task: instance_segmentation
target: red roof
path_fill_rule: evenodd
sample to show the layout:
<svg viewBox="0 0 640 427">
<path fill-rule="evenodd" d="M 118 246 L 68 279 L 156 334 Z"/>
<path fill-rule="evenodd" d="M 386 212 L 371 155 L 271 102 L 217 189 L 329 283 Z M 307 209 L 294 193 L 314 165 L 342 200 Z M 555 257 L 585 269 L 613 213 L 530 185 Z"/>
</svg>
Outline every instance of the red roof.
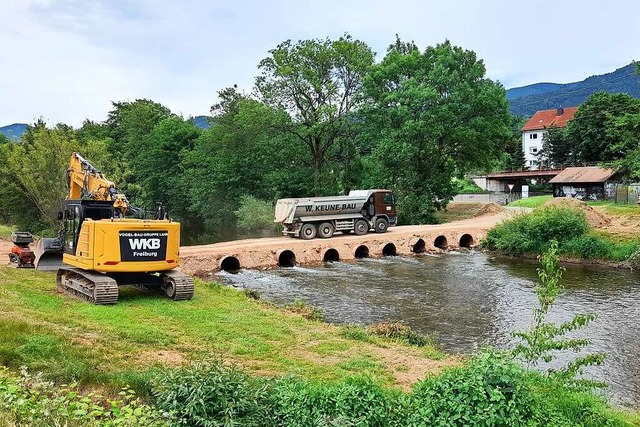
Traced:
<svg viewBox="0 0 640 427">
<path fill-rule="evenodd" d="M 522 128 L 521 131 L 543 130 L 552 127 L 562 128 L 566 125 L 568 121 L 572 119 L 578 107 L 569 107 L 563 108 L 537 111 Z M 562 110 L 562 114 L 558 115 L 559 110 Z"/>
</svg>

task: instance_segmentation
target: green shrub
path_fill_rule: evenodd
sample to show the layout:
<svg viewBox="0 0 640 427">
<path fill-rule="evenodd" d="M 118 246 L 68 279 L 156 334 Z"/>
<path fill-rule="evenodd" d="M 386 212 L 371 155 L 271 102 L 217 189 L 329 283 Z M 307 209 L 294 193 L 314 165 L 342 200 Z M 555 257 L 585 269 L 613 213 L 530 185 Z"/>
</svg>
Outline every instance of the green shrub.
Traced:
<svg viewBox="0 0 640 427">
<path fill-rule="evenodd" d="M 168 372 L 159 378 L 152 392 L 157 406 L 162 410 L 174 413 L 179 425 L 198 426 L 236 426 L 259 427 L 268 426 L 265 421 L 270 412 L 266 383 L 250 378 L 238 370 L 215 361 L 190 366 Z"/>
<path fill-rule="evenodd" d="M 611 245 L 609 259 L 616 261 L 625 261 L 629 259 L 635 253 L 640 249 L 640 243 L 636 241 L 634 242 L 609 242 Z"/>
<path fill-rule="evenodd" d="M 492 352 L 485 352 L 476 356 L 466 365 L 448 370 L 436 377 L 428 378 L 416 386 L 410 398 L 410 408 L 407 425 L 412 427 L 449 426 L 514 426 L 529 425 L 534 413 L 532 392 L 527 385 L 527 373 L 507 356 Z"/>
<path fill-rule="evenodd" d="M 601 238 L 593 235 L 585 235 L 574 239 L 564 242 L 561 248 L 562 252 L 566 254 L 586 259 L 608 259 L 610 255 L 610 245 Z"/>
<path fill-rule="evenodd" d="M 236 217 L 238 228 L 244 231 L 251 231 L 280 229 L 281 225 L 274 223 L 274 208 L 272 202 L 257 199 L 251 196 L 242 196 L 240 200 L 240 207 L 234 213 Z"/>
<path fill-rule="evenodd" d="M 258 426 L 265 427 L 368 426 L 377 427 L 462 426 L 623 426 L 628 417 L 609 408 L 604 400 L 589 391 L 579 390 L 553 377 L 547 377 L 535 371 L 527 371 L 513 361 L 509 354 L 488 350 L 476 355 L 461 366 L 449 369 L 416 385 L 411 393 L 386 388 L 369 377 L 352 378 L 336 383 L 330 383 L 287 377 L 281 379 L 251 378 L 237 370 L 218 362 L 179 369 L 161 375 L 154 389 L 155 399 L 158 409 L 172 413 L 174 425 L 197 426 Z"/>
<path fill-rule="evenodd" d="M 584 212 L 580 210 L 567 207 L 549 206 L 537 209 L 529 214 L 522 214 L 501 223 L 489 231 L 483 244 L 486 248 L 510 255 L 521 255 L 529 253 L 541 253 L 547 248 L 551 240 L 556 240 L 562 244 L 572 239 L 583 236 L 589 229 Z"/>
<path fill-rule="evenodd" d="M 492 229 L 488 231 L 487 235 L 483 242 L 483 246 L 489 249 L 510 255 L 522 255 L 528 253 L 535 252 L 534 243 L 530 240 L 528 231 L 529 215 L 521 214 L 512 219 L 502 222 Z"/>
<path fill-rule="evenodd" d="M 144 427 L 167 426 L 169 420 L 151 407 L 140 402 L 133 391 L 127 388 L 121 390 L 117 399 L 111 400 L 94 393 L 81 394 L 75 384 L 55 386 L 52 382 L 44 381 L 40 375 L 31 375 L 23 370 L 20 377 L 12 376 L 3 367 L 0 371 L 0 420 L 3 425 L 28 426 L 32 427 L 65 426 L 69 427 L 82 426 L 115 426 Z"/>
<path fill-rule="evenodd" d="M 398 391 L 386 390 L 369 378 L 349 379 L 341 383 L 329 385 L 317 384 L 302 380 L 290 378 L 286 378 L 277 382 L 272 395 L 276 417 L 275 425 L 292 427 L 321 426 L 360 426 L 385 427 L 404 426 L 406 417 L 406 395 Z"/>
</svg>

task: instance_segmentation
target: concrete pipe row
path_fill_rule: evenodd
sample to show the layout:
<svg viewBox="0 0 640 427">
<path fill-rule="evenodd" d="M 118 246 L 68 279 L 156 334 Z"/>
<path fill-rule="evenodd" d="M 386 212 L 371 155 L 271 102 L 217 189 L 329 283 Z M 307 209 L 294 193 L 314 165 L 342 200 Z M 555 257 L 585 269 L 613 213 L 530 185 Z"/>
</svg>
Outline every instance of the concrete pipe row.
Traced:
<svg viewBox="0 0 640 427">
<path fill-rule="evenodd" d="M 437 235 L 434 240 L 420 237 L 412 238 L 408 243 L 408 248 L 412 254 L 419 254 L 427 252 L 427 250 L 445 250 L 450 247 L 449 243 L 445 235 Z M 288 268 L 293 267 L 297 264 L 296 255 L 292 249 L 284 249 L 275 252 L 275 261 L 277 266 Z M 220 270 L 232 273 L 236 273 L 240 270 L 241 266 L 240 260 L 235 256 L 227 256 L 222 258 L 220 265 Z M 398 249 L 395 243 L 388 242 L 376 248 L 375 254 L 386 256 L 398 256 Z M 337 262 L 341 260 L 339 251 L 335 248 L 327 248 L 322 255 L 322 262 Z M 371 249 L 366 245 L 362 244 L 355 247 L 353 254 L 353 258 L 357 259 L 368 258 L 371 256 Z M 457 246 L 461 248 L 471 248 L 475 243 L 475 239 L 471 234 L 465 233 L 459 237 Z M 426 246 L 429 239 L 430 241 L 430 247 Z M 321 249 L 317 249 L 319 253 Z"/>
</svg>

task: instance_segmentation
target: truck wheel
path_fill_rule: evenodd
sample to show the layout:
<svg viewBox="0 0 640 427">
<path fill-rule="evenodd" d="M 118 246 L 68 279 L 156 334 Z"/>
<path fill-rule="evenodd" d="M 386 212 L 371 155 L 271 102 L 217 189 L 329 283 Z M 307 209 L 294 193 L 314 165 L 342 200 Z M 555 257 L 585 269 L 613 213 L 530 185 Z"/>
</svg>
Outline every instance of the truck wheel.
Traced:
<svg viewBox="0 0 640 427">
<path fill-rule="evenodd" d="M 331 238 L 334 233 L 334 228 L 332 224 L 328 222 L 322 222 L 318 227 L 318 228 L 317 232 L 319 237 L 324 238 Z"/>
<path fill-rule="evenodd" d="M 378 233 L 383 233 L 387 231 L 388 227 L 388 221 L 384 218 L 378 218 L 375 223 L 375 231 Z"/>
<path fill-rule="evenodd" d="M 369 230 L 369 225 L 366 220 L 360 219 L 355 221 L 354 229 L 354 233 L 359 236 L 367 234 Z"/>
<path fill-rule="evenodd" d="M 300 233 L 301 238 L 307 240 L 312 239 L 316 237 L 316 228 L 314 224 L 308 223 L 304 223 L 301 228 Z"/>
</svg>

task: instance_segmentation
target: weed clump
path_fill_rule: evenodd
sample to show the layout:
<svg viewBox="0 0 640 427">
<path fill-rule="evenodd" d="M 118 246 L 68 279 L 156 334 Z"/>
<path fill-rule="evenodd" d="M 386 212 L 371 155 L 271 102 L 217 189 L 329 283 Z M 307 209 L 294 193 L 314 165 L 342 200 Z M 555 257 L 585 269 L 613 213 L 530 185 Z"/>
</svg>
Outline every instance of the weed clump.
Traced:
<svg viewBox="0 0 640 427">
<path fill-rule="evenodd" d="M 382 337 L 407 343 L 415 346 L 422 347 L 429 344 L 433 345 L 435 344 L 433 338 L 426 337 L 412 330 L 410 327 L 399 322 L 395 322 L 393 323 L 381 323 L 368 326 L 367 329 L 371 334 Z"/>
<path fill-rule="evenodd" d="M 324 316 L 321 310 L 318 309 L 309 305 L 303 301 L 297 300 L 285 308 L 289 311 L 300 315 L 305 319 L 313 321 L 324 321 Z"/>
<path fill-rule="evenodd" d="M 65 426 L 69 427 L 92 426 L 106 426 L 157 427 L 169 425 L 169 414 L 163 414 L 155 408 L 140 401 L 133 390 L 125 388 L 120 391 L 117 399 L 107 399 L 96 393 L 81 394 L 77 384 L 59 385 L 44 380 L 41 375 L 33 375 L 22 369 L 20 376 L 11 375 L 5 368 L 0 368 L 0 424 L 11 426 Z"/>
</svg>

